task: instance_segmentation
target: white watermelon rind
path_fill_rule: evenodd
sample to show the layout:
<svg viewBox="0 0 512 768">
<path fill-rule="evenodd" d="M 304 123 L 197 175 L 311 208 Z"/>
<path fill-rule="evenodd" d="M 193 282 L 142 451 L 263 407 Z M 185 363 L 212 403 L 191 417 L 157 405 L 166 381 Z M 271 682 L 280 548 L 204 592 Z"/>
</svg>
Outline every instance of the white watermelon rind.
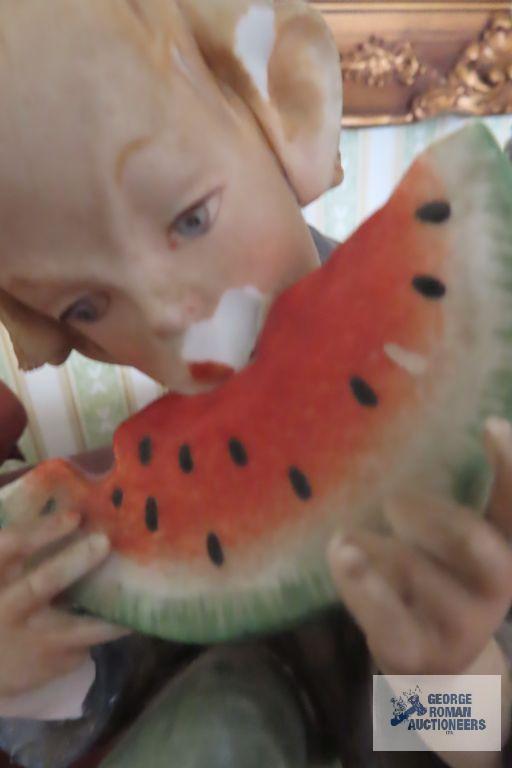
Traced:
<svg viewBox="0 0 512 768">
<path fill-rule="evenodd" d="M 174 641 L 199 644 L 212 643 L 252 637 L 264 633 L 284 631 L 302 621 L 307 617 L 321 612 L 336 602 L 336 593 L 326 563 L 314 573 L 310 571 L 302 578 L 254 592 L 231 592 L 220 596 L 210 594 L 196 595 L 192 599 L 184 597 L 156 598 L 150 592 L 137 594 L 132 591 L 127 599 L 123 599 L 122 568 L 118 571 L 120 579 L 106 584 L 103 575 L 98 576 L 97 585 L 94 579 L 85 581 L 72 591 L 73 605 L 138 631 Z"/>
</svg>

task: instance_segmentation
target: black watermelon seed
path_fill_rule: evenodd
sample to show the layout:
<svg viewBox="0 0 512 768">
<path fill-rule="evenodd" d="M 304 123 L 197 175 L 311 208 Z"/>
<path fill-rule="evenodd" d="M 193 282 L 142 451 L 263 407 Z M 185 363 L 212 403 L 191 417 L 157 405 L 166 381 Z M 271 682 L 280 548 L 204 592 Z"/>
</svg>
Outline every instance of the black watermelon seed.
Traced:
<svg viewBox="0 0 512 768">
<path fill-rule="evenodd" d="M 289 469 L 289 478 L 296 495 L 302 500 L 309 500 L 312 495 L 312 489 L 308 479 L 304 473 L 294 466 Z"/>
<path fill-rule="evenodd" d="M 413 288 L 424 297 L 428 299 L 437 300 L 443 298 L 446 293 L 446 286 L 438 279 L 432 276 L 426 275 L 420 275 L 413 278 L 412 283 Z"/>
<path fill-rule="evenodd" d="M 220 541 L 217 535 L 213 533 L 210 533 L 207 538 L 207 549 L 209 557 L 213 564 L 220 568 L 224 563 L 225 559 L 223 549 Z"/>
<path fill-rule="evenodd" d="M 357 401 L 364 407 L 375 407 L 378 405 L 379 401 L 377 394 L 366 381 L 359 377 L 353 377 L 350 381 L 352 392 Z"/>
<path fill-rule="evenodd" d="M 248 463 L 248 457 L 247 452 L 245 447 L 239 440 L 235 439 L 231 439 L 228 445 L 230 454 L 233 461 L 236 465 L 241 466 L 246 466 Z"/>
<path fill-rule="evenodd" d="M 139 444 L 139 458 L 142 465 L 149 465 L 152 459 L 153 449 L 152 441 L 150 437 L 144 437 Z"/>
<path fill-rule="evenodd" d="M 189 445 L 185 444 L 180 447 L 179 454 L 179 462 L 181 470 L 186 474 L 190 474 L 194 469 L 194 463 L 191 450 Z"/>
<path fill-rule="evenodd" d="M 149 497 L 146 502 L 145 516 L 145 520 L 147 529 L 151 532 L 156 532 L 159 526 L 158 513 L 158 505 L 156 499 L 152 497 Z"/>
<path fill-rule="evenodd" d="M 417 209 L 416 216 L 419 220 L 428 223 L 439 224 L 444 222 L 450 218 L 451 214 L 451 207 L 449 203 L 445 201 L 432 201 Z"/>
<path fill-rule="evenodd" d="M 56 511 L 57 506 L 57 502 L 55 498 L 50 497 L 46 502 L 40 511 L 40 516 L 45 517 L 43 516 L 48 516 L 52 514 Z"/>
<path fill-rule="evenodd" d="M 120 488 L 115 488 L 113 492 L 111 497 L 113 505 L 117 508 L 121 507 L 123 502 L 124 496 L 123 490 Z"/>
</svg>

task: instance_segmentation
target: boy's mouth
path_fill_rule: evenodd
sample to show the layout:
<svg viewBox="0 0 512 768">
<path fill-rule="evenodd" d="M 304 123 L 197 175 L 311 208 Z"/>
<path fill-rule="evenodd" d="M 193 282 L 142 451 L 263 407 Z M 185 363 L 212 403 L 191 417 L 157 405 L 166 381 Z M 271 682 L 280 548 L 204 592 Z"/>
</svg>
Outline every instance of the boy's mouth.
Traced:
<svg viewBox="0 0 512 768">
<path fill-rule="evenodd" d="M 234 373 L 243 369 L 250 360 L 265 319 L 270 302 L 262 293 L 252 286 L 241 288 L 229 289 L 223 295 L 213 316 L 190 326 L 184 335 L 182 350 L 181 354 L 193 380 L 201 384 L 212 384 L 221 383 Z"/>
<path fill-rule="evenodd" d="M 220 384 L 232 376 L 236 372 L 232 367 L 218 363 L 212 362 L 200 362 L 196 363 L 189 363 L 188 367 L 191 377 L 196 383 L 209 385 Z"/>
</svg>

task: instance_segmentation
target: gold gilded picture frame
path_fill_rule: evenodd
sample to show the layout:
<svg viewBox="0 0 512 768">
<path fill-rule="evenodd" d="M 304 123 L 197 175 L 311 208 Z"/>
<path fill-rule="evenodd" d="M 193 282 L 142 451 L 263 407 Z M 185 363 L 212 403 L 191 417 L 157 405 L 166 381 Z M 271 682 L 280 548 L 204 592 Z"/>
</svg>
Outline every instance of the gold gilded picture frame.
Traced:
<svg viewBox="0 0 512 768">
<path fill-rule="evenodd" d="M 344 82 L 344 123 L 348 126 L 365 126 L 409 123 L 445 114 L 490 115 L 512 113 L 512 0 L 489 2 L 478 0 L 358 0 L 311 1 L 322 12 L 332 29 L 339 49 Z"/>
</svg>

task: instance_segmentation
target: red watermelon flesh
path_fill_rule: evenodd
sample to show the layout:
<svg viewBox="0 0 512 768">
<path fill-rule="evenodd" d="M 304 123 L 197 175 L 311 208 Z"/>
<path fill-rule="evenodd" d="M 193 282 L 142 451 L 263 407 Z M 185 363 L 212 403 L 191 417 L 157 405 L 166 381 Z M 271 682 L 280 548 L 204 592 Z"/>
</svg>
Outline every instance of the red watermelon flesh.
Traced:
<svg viewBox="0 0 512 768">
<path fill-rule="evenodd" d="M 486 128 L 475 124 L 433 146 L 417 160 L 388 203 L 335 252 L 328 263 L 282 295 L 273 306 L 252 364 L 212 393 L 193 397 L 167 395 L 121 425 L 114 438 L 114 468 L 103 477 L 88 477 L 62 459 L 45 462 L 1 493 L 3 522 L 45 514 L 61 507 L 80 510 L 88 530 L 107 532 L 114 550 L 106 564 L 72 591 L 73 603 L 109 619 L 165 638 L 204 642 L 280 628 L 336 600 L 325 562 L 325 546 L 334 531 L 348 525 L 378 523 L 383 499 L 408 485 L 449 496 L 483 475 L 478 426 L 487 413 L 511 415 L 512 371 L 508 361 L 512 323 L 512 170 Z"/>
</svg>

